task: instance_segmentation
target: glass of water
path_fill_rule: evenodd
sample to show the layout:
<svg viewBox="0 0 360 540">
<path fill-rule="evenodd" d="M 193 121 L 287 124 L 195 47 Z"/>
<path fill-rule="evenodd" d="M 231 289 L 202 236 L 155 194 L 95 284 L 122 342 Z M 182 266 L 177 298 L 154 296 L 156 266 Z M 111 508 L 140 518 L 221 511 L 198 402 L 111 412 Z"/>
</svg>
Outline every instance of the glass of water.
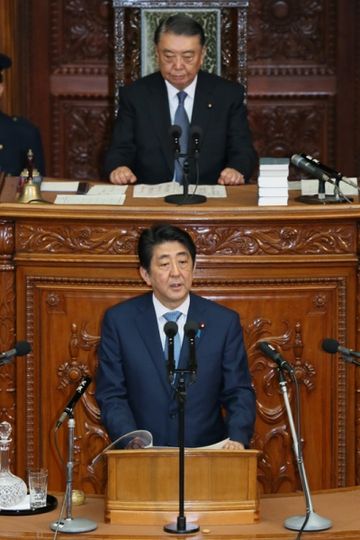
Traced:
<svg viewBox="0 0 360 540">
<path fill-rule="evenodd" d="M 46 506 L 47 502 L 48 471 L 44 468 L 30 468 L 28 471 L 28 480 L 30 499 L 30 509 L 37 509 Z"/>
</svg>

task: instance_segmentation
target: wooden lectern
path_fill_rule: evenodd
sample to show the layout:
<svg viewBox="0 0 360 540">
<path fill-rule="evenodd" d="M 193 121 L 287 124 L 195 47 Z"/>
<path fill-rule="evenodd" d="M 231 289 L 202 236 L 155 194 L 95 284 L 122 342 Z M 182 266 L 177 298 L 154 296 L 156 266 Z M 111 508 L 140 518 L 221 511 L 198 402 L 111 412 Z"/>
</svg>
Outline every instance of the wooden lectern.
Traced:
<svg viewBox="0 0 360 540">
<path fill-rule="evenodd" d="M 132 524 L 163 525 L 176 519 L 179 507 L 179 468 L 178 464 L 179 452 L 177 448 L 149 448 L 141 450 L 113 450 L 106 452 L 108 478 L 105 505 L 105 521 L 120 524 Z M 257 456 L 259 452 L 255 450 L 236 451 L 207 449 L 185 449 L 185 512 L 187 520 L 201 522 L 201 525 L 229 525 L 255 523 L 259 517 L 259 502 L 256 477 L 257 473 Z"/>
</svg>

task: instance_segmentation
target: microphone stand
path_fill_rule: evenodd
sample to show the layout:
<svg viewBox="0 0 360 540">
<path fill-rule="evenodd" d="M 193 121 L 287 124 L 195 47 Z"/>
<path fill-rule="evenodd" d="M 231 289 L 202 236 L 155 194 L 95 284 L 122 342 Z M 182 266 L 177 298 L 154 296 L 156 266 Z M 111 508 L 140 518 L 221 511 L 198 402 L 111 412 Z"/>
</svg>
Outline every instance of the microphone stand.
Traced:
<svg viewBox="0 0 360 540">
<path fill-rule="evenodd" d="M 54 522 L 50 525 L 50 529 L 55 532 L 59 531 L 63 533 L 77 533 L 93 531 L 97 528 L 97 523 L 93 521 L 83 518 L 72 518 L 72 487 L 74 460 L 74 442 L 75 420 L 71 411 L 68 421 L 69 434 L 68 443 L 68 456 L 65 493 L 66 517 L 64 520 L 58 519 L 60 520 Z"/>
<path fill-rule="evenodd" d="M 179 373 L 179 378 L 176 390 L 175 388 L 178 404 L 178 433 L 179 455 L 179 514 L 176 523 L 171 523 L 164 526 L 163 529 L 166 532 L 176 534 L 191 534 L 199 531 L 200 527 L 195 524 L 186 522 L 186 517 L 184 511 L 185 462 L 185 414 L 186 392 L 185 375 L 192 372 L 187 369 L 175 369 L 175 373 Z"/>
<path fill-rule="evenodd" d="M 189 161 L 191 156 L 188 154 L 179 154 L 174 158 L 180 157 L 184 157 L 183 168 L 183 194 L 174 194 L 165 196 L 164 201 L 168 203 L 181 205 L 190 204 L 198 204 L 206 202 L 207 199 L 206 196 L 198 194 L 188 194 L 189 180 L 189 172 L 190 168 Z M 198 152 L 195 152 L 194 158 L 197 163 Z"/>
<path fill-rule="evenodd" d="M 349 203 L 353 201 L 353 199 L 343 194 L 339 186 L 339 183 L 342 178 L 341 173 L 339 173 L 334 181 L 331 177 L 324 173 L 323 172 L 322 178 L 318 178 L 319 184 L 318 191 L 318 195 L 302 195 L 296 198 L 299 202 L 310 204 L 344 203 Z M 334 187 L 334 195 L 330 195 L 326 194 L 326 182 L 331 183 Z"/>
<path fill-rule="evenodd" d="M 356 360 L 351 354 L 346 354 L 343 352 L 340 353 L 343 360 L 348 363 L 351 363 L 359 367 L 360 365 L 360 361 Z"/>
<path fill-rule="evenodd" d="M 301 448 L 299 444 L 288 396 L 287 389 L 287 383 L 282 369 L 278 369 L 280 389 L 283 395 L 293 441 L 293 446 L 295 455 L 297 462 L 300 479 L 305 498 L 306 506 L 306 516 L 293 516 L 286 519 L 284 523 L 285 528 L 298 531 L 319 531 L 328 529 L 332 527 L 332 522 L 328 519 L 320 516 L 314 512 L 308 483 L 305 470 Z"/>
<path fill-rule="evenodd" d="M 9 363 L 13 360 L 13 356 L 9 357 L 0 358 L 0 366 L 5 365 Z"/>
</svg>

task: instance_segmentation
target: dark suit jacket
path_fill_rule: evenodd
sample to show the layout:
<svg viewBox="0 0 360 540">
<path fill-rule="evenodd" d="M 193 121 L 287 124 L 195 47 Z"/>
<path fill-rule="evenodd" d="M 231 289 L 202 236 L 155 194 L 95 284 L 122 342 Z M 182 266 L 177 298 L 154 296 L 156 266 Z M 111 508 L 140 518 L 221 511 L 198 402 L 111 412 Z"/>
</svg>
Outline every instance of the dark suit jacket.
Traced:
<svg viewBox="0 0 360 540">
<path fill-rule="evenodd" d="M 0 171 L 4 171 L 9 175 L 19 176 L 27 163 L 27 153 L 30 148 L 33 152 L 34 156 L 34 163 L 41 175 L 45 175 L 44 157 L 42 143 L 39 130 L 29 121 L 23 117 L 9 116 L 0 111 Z"/>
<path fill-rule="evenodd" d="M 119 88 L 119 109 L 113 132 L 112 141 L 105 160 L 105 172 L 107 176 L 118 166 L 129 166 L 141 183 L 153 184 L 172 180 L 174 169 L 174 156 L 172 142 L 168 132 L 171 124 L 167 92 L 165 83 L 160 73 L 156 72 L 137 81 L 130 86 Z M 215 184 L 222 170 L 226 167 L 231 167 L 236 169 L 249 179 L 257 163 L 257 155 L 254 149 L 248 124 L 246 108 L 244 104 L 244 86 L 200 70 L 198 76 L 191 125 L 202 127 L 203 134 L 200 146 L 199 166 L 200 172 L 200 184 Z M 192 163 L 190 178 L 192 184 L 195 180 L 195 167 Z"/>
<path fill-rule="evenodd" d="M 176 446 L 178 442 L 178 404 L 173 387 L 169 383 L 165 359 L 152 300 L 152 294 L 148 293 L 112 307 L 105 314 L 102 330 L 96 388 L 96 396 L 101 412 L 101 419 L 112 440 L 135 429 L 148 429 L 153 435 L 154 445 Z M 185 410 L 185 446 L 194 447 L 214 443 L 226 437 L 242 442 L 247 446 L 252 436 L 255 417 L 255 399 L 248 368 L 239 318 L 236 312 L 191 293 L 188 319 L 204 323 L 204 328 L 196 339 L 197 361 L 198 365 L 196 382 L 188 386 Z M 186 367 L 188 360 L 188 347 L 185 339 L 182 347 L 179 366 Z M 226 409 L 226 419 L 222 413 L 221 404 Z"/>
</svg>

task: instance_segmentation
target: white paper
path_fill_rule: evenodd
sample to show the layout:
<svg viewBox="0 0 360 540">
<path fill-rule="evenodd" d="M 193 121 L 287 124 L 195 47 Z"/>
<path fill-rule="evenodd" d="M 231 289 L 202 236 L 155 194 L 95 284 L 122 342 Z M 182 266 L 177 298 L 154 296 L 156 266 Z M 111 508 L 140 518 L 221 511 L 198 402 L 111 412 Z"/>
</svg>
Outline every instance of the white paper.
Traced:
<svg viewBox="0 0 360 540">
<path fill-rule="evenodd" d="M 288 188 L 286 187 L 267 187 L 259 186 L 258 189 L 258 193 L 259 197 L 288 197 Z"/>
<path fill-rule="evenodd" d="M 77 181 L 43 181 L 41 184 L 41 191 L 54 192 L 76 192 L 80 183 Z"/>
<path fill-rule="evenodd" d="M 268 196 L 264 197 L 259 197 L 258 200 L 258 206 L 286 206 L 288 203 L 288 197 L 275 197 Z"/>
<path fill-rule="evenodd" d="M 114 195 L 116 196 L 120 194 L 125 194 L 128 187 L 127 185 L 116 185 L 102 184 L 98 184 L 93 186 L 88 190 L 87 195 Z"/>
<path fill-rule="evenodd" d="M 105 452 L 111 449 L 115 446 L 121 444 L 122 447 L 126 447 L 130 443 L 132 439 L 136 438 L 140 439 L 143 443 L 145 448 L 153 447 L 153 438 L 151 433 L 147 430 L 136 430 L 122 435 L 108 445 L 97 455 L 92 459 L 91 465 L 94 466 L 105 454 Z"/>
<path fill-rule="evenodd" d="M 168 195 L 177 194 L 183 194 L 184 190 L 183 186 L 175 182 L 165 182 L 167 183 L 154 184 L 150 185 L 146 184 L 138 184 L 134 186 L 133 198 L 162 198 Z M 189 185 L 188 192 L 191 196 L 193 193 L 204 195 L 209 198 L 226 198 L 227 195 L 225 186 L 216 184 L 218 185 L 200 185 L 196 187 L 195 185 Z"/>
<path fill-rule="evenodd" d="M 54 202 L 55 204 L 74 205 L 123 205 L 125 200 L 125 195 L 88 195 L 90 194 L 82 195 L 66 195 L 58 194 Z"/>
<path fill-rule="evenodd" d="M 209 445 L 197 447 L 186 447 L 186 449 L 193 450 L 221 449 L 223 449 L 224 445 L 231 439 L 227 438 L 225 439 Z M 152 446 L 152 445 L 148 447 L 151 447 L 155 449 L 163 449 L 176 448 L 180 448 L 177 446 Z"/>
<path fill-rule="evenodd" d="M 319 186 L 319 180 L 315 179 L 301 179 L 301 191 L 302 195 L 313 195 L 318 194 Z M 350 185 L 342 181 L 339 182 L 339 188 L 342 193 L 346 195 L 358 195 L 357 178 L 353 177 L 349 178 L 346 178 L 346 182 L 352 183 L 354 185 Z M 329 182 L 325 182 L 325 193 L 328 195 L 334 195 L 334 185 Z"/>
</svg>

